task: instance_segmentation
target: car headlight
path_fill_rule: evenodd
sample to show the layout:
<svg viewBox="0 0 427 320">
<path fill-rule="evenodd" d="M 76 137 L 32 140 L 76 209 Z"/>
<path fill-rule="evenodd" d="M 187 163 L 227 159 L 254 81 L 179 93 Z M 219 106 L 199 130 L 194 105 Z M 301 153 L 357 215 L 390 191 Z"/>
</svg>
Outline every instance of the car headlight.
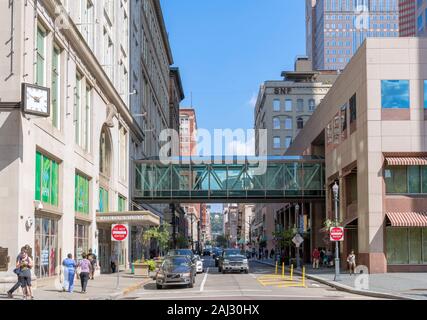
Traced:
<svg viewBox="0 0 427 320">
<path fill-rule="evenodd" d="M 182 276 L 180 277 L 191 277 L 191 273 L 184 273 L 180 275 Z"/>
<path fill-rule="evenodd" d="M 248 259 L 244 259 L 243 262 L 243 264 L 248 264 Z"/>
</svg>

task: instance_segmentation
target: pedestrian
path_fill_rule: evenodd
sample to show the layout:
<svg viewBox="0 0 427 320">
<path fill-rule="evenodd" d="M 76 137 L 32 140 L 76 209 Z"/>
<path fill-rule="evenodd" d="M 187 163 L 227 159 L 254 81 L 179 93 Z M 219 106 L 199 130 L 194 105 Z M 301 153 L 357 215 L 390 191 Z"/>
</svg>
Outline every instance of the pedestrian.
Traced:
<svg viewBox="0 0 427 320">
<path fill-rule="evenodd" d="M 274 248 L 273 248 L 270 253 L 270 259 L 274 259 L 275 253 L 275 252 Z"/>
<path fill-rule="evenodd" d="M 14 268 L 14 272 L 17 276 L 18 280 L 16 284 L 7 292 L 8 296 L 8 298 L 13 299 L 13 294 L 17 289 L 21 287 L 21 281 L 20 272 L 20 268 L 16 268 L 15 270 Z M 20 253 L 17 255 L 16 260 L 16 264 L 18 263 L 22 256 L 25 251 L 27 251 L 28 253 L 29 245 L 25 245 L 27 246 L 22 247 Z"/>
<path fill-rule="evenodd" d="M 80 277 L 82 290 L 81 293 L 86 294 L 86 292 L 88 281 L 92 272 L 92 262 L 88 259 L 86 258 L 89 257 L 85 254 L 82 255 L 82 259 L 78 264 L 79 269 L 80 267 Z"/>
<path fill-rule="evenodd" d="M 313 250 L 312 257 L 313 265 L 313 269 L 319 269 L 319 262 L 320 256 L 320 252 L 317 247 Z"/>
<path fill-rule="evenodd" d="M 72 254 L 68 254 L 66 259 L 64 259 L 63 264 L 63 265 L 67 270 L 68 290 L 69 293 L 73 293 L 74 289 L 74 280 L 76 273 L 76 269 L 77 265 L 75 260 L 73 260 L 73 258 Z"/>
<path fill-rule="evenodd" d="M 328 248 L 325 254 L 324 259 L 324 264 L 327 265 L 328 268 L 331 267 L 332 259 L 333 261 L 332 257 L 332 253 L 329 248 Z"/>
<path fill-rule="evenodd" d="M 324 248 L 320 248 L 320 264 L 321 262 L 322 266 L 325 266 L 326 265 L 325 260 L 326 252 Z"/>
<path fill-rule="evenodd" d="M 355 274 L 356 264 L 356 257 L 353 249 L 349 255 L 348 254 L 347 261 L 349 268 L 350 275 Z"/>
<path fill-rule="evenodd" d="M 112 273 L 116 273 L 117 266 L 116 262 L 117 264 L 117 259 L 116 254 L 112 253 L 114 254 L 111 254 L 110 260 L 110 264 L 112 272 Z"/>
<path fill-rule="evenodd" d="M 268 255 L 269 251 L 268 249 L 265 249 L 265 259 L 268 259 Z"/>
<path fill-rule="evenodd" d="M 94 276 L 97 264 L 97 256 L 93 253 L 92 249 L 89 249 L 89 252 L 87 258 L 91 263 L 91 267 L 90 279 L 93 280 L 94 280 Z"/>
<path fill-rule="evenodd" d="M 28 255 L 26 249 L 21 255 L 21 256 L 18 262 L 17 261 L 16 267 L 19 268 L 20 272 L 19 274 L 20 278 L 21 287 L 23 291 L 24 297 L 24 299 L 29 299 L 33 300 L 34 298 L 32 294 L 31 283 L 31 270 L 33 266 L 33 262 L 32 260 Z"/>
</svg>

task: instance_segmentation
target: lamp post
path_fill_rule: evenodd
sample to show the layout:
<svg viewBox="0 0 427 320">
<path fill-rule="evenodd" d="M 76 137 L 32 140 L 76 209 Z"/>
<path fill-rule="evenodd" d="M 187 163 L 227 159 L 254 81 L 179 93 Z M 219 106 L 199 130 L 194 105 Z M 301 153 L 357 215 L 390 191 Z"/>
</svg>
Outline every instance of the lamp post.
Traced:
<svg viewBox="0 0 427 320">
<path fill-rule="evenodd" d="M 334 281 L 340 281 L 340 268 L 339 249 L 339 242 L 337 241 L 335 245 L 336 245 L 335 250 L 335 276 Z M 332 189 L 334 197 L 335 209 L 335 225 L 337 226 L 339 221 L 338 214 L 338 205 L 339 187 L 337 183 L 336 181 Z"/>
<path fill-rule="evenodd" d="M 300 220 L 299 213 L 300 208 L 299 204 L 296 204 L 295 208 L 296 218 L 297 234 L 300 234 L 299 221 Z M 298 246 L 296 246 L 296 255 L 297 269 L 299 269 L 301 268 L 300 259 L 300 247 Z"/>
</svg>

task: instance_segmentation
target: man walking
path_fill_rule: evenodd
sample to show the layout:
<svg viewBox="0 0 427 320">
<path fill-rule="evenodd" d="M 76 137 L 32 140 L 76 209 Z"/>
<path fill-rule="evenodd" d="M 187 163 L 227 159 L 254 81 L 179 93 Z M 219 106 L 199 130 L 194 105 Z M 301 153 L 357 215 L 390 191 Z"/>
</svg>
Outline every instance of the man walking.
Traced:
<svg viewBox="0 0 427 320">
<path fill-rule="evenodd" d="M 313 269 L 319 269 L 319 262 L 320 256 L 320 252 L 317 247 L 313 251 L 312 255 L 313 265 Z"/>
<path fill-rule="evenodd" d="M 94 280 L 94 276 L 97 263 L 97 256 L 93 253 L 92 249 L 89 249 L 89 252 L 87 258 L 90 261 L 91 265 L 90 279 L 93 280 Z"/>
</svg>

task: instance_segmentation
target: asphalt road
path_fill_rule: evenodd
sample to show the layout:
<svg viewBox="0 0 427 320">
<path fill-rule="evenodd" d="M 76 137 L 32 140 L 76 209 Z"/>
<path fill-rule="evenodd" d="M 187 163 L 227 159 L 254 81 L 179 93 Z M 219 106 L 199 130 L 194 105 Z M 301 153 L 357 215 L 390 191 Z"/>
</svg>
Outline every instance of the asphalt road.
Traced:
<svg viewBox="0 0 427 320">
<path fill-rule="evenodd" d="M 169 287 L 159 290 L 157 289 L 154 281 L 147 284 L 141 289 L 121 298 L 127 300 L 376 300 L 372 298 L 339 291 L 335 289 L 311 280 L 306 281 L 306 287 L 301 286 L 303 280 L 299 277 L 294 277 L 292 282 L 288 278 L 286 282 L 281 279 L 281 275 L 276 277 L 274 268 L 260 264 L 256 262 L 250 262 L 250 274 L 237 274 L 239 273 L 225 274 L 219 273 L 212 258 L 208 257 L 204 257 L 204 261 L 206 272 L 197 276 L 194 288 L 176 287 Z M 289 272 L 287 269 L 285 277 L 289 277 Z M 295 285 L 300 287 L 291 287 Z"/>
</svg>

